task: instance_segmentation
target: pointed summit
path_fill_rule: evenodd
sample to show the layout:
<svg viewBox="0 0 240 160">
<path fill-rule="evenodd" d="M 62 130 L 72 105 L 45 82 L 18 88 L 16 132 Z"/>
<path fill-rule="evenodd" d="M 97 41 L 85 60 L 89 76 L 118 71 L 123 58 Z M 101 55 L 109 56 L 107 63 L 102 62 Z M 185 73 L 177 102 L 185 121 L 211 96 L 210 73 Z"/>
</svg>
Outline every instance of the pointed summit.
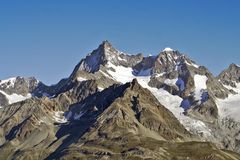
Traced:
<svg viewBox="0 0 240 160">
<path fill-rule="evenodd" d="M 104 40 L 101 44 L 103 46 L 105 47 L 103 48 L 112 47 L 112 45 L 108 40 Z"/>
<path fill-rule="evenodd" d="M 98 47 L 98 48 L 94 50 L 90 53 L 83 59 L 80 62 L 76 67 L 73 74 L 77 73 L 79 71 L 84 71 L 90 73 L 94 73 L 100 70 L 101 67 L 108 67 L 107 64 L 111 65 L 120 66 L 125 66 L 131 67 L 135 65 L 140 61 L 141 61 L 143 57 L 141 54 L 133 55 L 129 55 L 125 53 L 119 51 L 113 47 L 111 43 L 107 40 L 104 40 Z"/>
<path fill-rule="evenodd" d="M 240 66 L 234 63 L 232 63 L 229 65 L 229 69 L 240 69 Z"/>
<path fill-rule="evenodd" d="M 116 52 L 116 50 L 108 40 L 104 40 L 99 46 L 96 50 L 98 50 L 103 51 L 101 53 L 103 54 L 107 52 L 105 51 L 112 49 L 110 50 L 115 50 Z"/>
<path fill-rule="evenodd" d="M 113 60 L 111 59 L 116 59 L 119 53 L 119 51 L 118 51 L 114 48 L 112 46 L 109 42 L 109 41 L 106 40 L 102 42 L 97 49 L 94 50 L 83 59 L 79 64 L 78 70 L 80 70 L 88 72 L 93 73 L 99 70 L 100 66 L 100 65 L 104 65 L 108 63 L 106 62 Z"/>
<path fill-rule="evenodd" d="M 240 83 L 240 67 L 237 65 L 233 63 L 229 65 L 229 67 L 219 74 L 218 78 L 223 84 L 233 86 L 231 87 L 236 87 L 236 83 Z"/>
</svg>

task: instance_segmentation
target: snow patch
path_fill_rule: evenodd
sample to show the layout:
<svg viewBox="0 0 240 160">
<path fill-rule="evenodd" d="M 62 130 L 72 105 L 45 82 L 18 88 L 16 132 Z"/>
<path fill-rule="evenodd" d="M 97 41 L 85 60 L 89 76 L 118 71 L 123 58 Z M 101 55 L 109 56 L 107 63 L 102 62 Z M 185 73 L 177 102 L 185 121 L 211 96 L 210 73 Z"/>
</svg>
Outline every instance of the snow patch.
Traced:
<svg viewBox="0 0 240 160">
<path fill-rule="evenodd" d="M 133 73 L 133 69 L 129 67 L 120 66 L 116 66 L 110 62 L 109 61 L 107 65 L 110 69 L 110 67 L 114 69 L 116 71 L 108 70 L 107 71 L 112 77 L 114 79 L 120 82 L 125 83 L 133 81 L 131 80 L 134 79 L 134 75 L 131 73 Z"/>
<path fill-rule="evenodd" d="M 190 64 L 186 59 L 185 62 L 185 63 L 190 66 L 192 66 L 196 68 L 198 68 L 200 67 L 196 64 L 191 62 Z"/>
<path fill-rule="evenodd" d="M 93 109 L 94 111 L 98 111 L 98 109 L 95 105 Z"/>
<path fill-rule="evenodd" d="M 174 79 L 167 79 L 163 82 L 166 84 L 172 86 L 177 86 L 181 92 L 182 91 L 185 89 L 185 85 L 184 81 L 180 78 L 176 78 Z"/>
<path fill-rule="evenodd" d="M 118 60 L 127 62 L 127 60 L 120 57 L 120 56 L 116 57 L 118 58 Z"/>
<path fill-rule="evenodd" d="M 86 81 L 88 79 L 81 77 L 77 77 L 77 81 L 82 82 L 82 81 Z"/>
<path fill-rule="evenodd" d="M 157 98 L 159 102 L 163 105 L 174 114 L 174 116 L 178 119 L 180 123 L 184 125 L 185 128 L 189 131 L 193 133 L 199 134 L 203 134 L 204 137 L 208 137 L 211 136 L 211 131 L 202 121 L 191 118 L 185 115 L 184 114 L 184 108 L 180 107 L 183 100 L 182 98 L 176 95 L 172 95 L 168 92 L 166 90 L 162 89 L 153 88 L 148 86 L 147 83 L 143 84 L 141 83 L 145 81 L 139 81 L 140 84 L 144 86 L 147 86 L 147 89 L 149 89 L 153 95 Z"/>
<path fill-rule="evenodd" d="M 170 52 L 174 50 L 168 47 L 167 47 L 161 52 Z"/>
<path fill-rule="evenodd" d="M 202 75 L 197 74 L 195 75 L 194 76 L 195 91 L 194 94 L 196 100 L 202 100 L 203 97 L 202 96 L 204 92 L 206 92 L 207 87 L 207 83 L 206 85 L 208 78 L 207 79 L 206 75 Z"/>
<path fill-rule="evenodd" d="M 13 77 L 5 80 L 1 80 L 0 83 L 0 85 L 6 84 L 7 86 L 7 88 L 12 87 L 14 87 L 14 85 L 16 81 L 16 77 Z"/>
<path fill-rule="evenodd" d="M 172 86 L 176 86 L 176 83 L 178 79 L 167 79 L 163 82 L 166 84 Z"/>
<path fill-rule="evenodd" d="M 63 116 L 64 114 L 64 112 L 60 111 L 55 111 L 57 112 L 53 112 L 53 119 L 55 122 L 62 123 L 66 123 L 67 121 L 67 119 Z"/>
<path fill-rule="evenodd" d="M 105 89 L 103 87 L 99 87 L 98 85 L 98 90 L 101 91 Z"/>
<path fill-rule="evenodd" d="M 154 76 L 157 78 L 162 76 L 166 74 L 166 72 L 161 72 L 163 73 L 157 74 L 155 72 Z"/>
<path fill-rule="evenodd" d="M 14 94 L 9 95 L 3 91 L 0 91 L 0 94 L 1 92 L 4 96 L 5 95 L 9 102 L 9 104 L 12 104 L 18 102 L 23 101 L 32 97 L 32 95 L 30 93 L 25 96 L 13 93 Z"/>
<path fill-rule="evenodd" d="M 233 91 L 235 91 L 239 94 L 231 94 L 225 99 L 218 99 L 217 98 L 216 103 L 218 107 L 219 115 L 221 118 L 231 118 L 239 122 L 240 122 L 240 115 L 239 117 L 240 109 L 240 83 L 236 83 L 237 87 L 236 88 L 228 87 L 236 90 Z"/>
</svg>

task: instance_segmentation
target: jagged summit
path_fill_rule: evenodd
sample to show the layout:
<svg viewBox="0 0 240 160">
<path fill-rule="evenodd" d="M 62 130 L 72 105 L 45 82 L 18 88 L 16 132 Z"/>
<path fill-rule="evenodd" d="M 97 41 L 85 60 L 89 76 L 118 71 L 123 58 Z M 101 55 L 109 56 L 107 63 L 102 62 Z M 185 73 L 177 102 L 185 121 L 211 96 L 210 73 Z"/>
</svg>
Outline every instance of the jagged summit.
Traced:
<svg viewBox="0 0 240 160">
<path fill-rule="evenodd" d="M 226 85 L 230 85 L 230 86 L 235 88 L 236 87 L 236 83 L 240 83 L 240 67 L 237 65 L 233 63 L 229 65 L 229 67 L 222 72 L 221 72 L 217 78 L 224 84 Z"/>
<path fill-rule="evenodd" d="M 109 61 L 110 61 L 114 59 L 119 55 L 119 51 L 118 51 L 114 48 L 112 46 L 108 41 L 103 41 L 96 50 L 89 54 L 80 62 L 78 70 L 83 70 L 89 72 L 95 72 L 100 69 L 100 65 L 104 65 Z"/>
<path fill-rule="evenodd" d="M 106 40 L 100 44 L 98 48 L 94 50 L 90 53 L 83 59 L 79 62 L 79 63 L 75 68 L 73 72 L 70 77 L 77 77 L 78 73 L 82 72 L 93 73 L 97 72 L 101 70 L 101 68 L 105 68 L 112 65 L 116 66 L 133 67 L 143 59 L 143 55 L 142 54 L 132 55 L 125 53 L 122 52 L 114 48 L 110 42 Z"/>
<path fill-rule="evenodd" d="M 88 72 L 93 73 L 99 70 L 101 65 L 105 65 L 109 62 L 116 63 L 120 60 L 122 60 L 121 57 L 122 55 L 123 57 L 123 53 L 114 48 L 109 41 L 105 40 L 100 44 L 98 48 L 93 51 L 89 54 L 79 63 L 78 70 L 82 70 Z"/>
<path fill-rule="evenodd" d="M 229 66 L 229 68 L 234 69 L 240 69 L 240 66 L 234 63 L 231 63 Z"/>
<path fill-rule="evenodd" d="M 80 62 L 76 67 L 74 71 L 74 74 L 80 71 L 84 71 L 90 73 L 94 73 L 100 70 L 101 67 L 105 67 L 108 65 L 120 66 L 133 68 L 137 75 L 138 74 L 142 72 L 142 71 L 151 70 L 152 73 L 160 73 L 168 71 L 171 71 L 175 69 L 177 65 L 184 64 L 198 68 L 194 61 L 191 60 L 186 56 L 180 53 L 179 51 L 171 49 L 172 48 L 167 47 L 156 56 L 148 56 L 144 57 L 142 54 L 132 55 L 121 52 L 113 47 L 111 43 L 109 41 L 105 40 L 100 44 L 98 48 L 93 51 L 89 54 L 83 59 Z"/>
</svg>

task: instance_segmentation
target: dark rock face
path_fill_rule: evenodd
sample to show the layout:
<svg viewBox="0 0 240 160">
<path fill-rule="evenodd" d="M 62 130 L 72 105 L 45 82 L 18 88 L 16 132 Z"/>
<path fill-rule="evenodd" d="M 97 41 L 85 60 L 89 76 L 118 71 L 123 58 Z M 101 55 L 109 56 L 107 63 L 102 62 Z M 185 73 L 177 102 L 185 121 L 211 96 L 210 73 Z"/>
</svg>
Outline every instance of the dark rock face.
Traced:
<svg viewBox="0 0 240 160">
<path fill-rule="evenodd" d="M 209 98 L 208 100 L 204 102 L 199 105 L 195 105 L 197 106 L 191 108 L 188 110 L 187 111 L 188 115 L 190 115 L 199 119 L 203 120 L 203 121 L 212 123 L 212 122 L 216 121 L 216 120 L 218 117 L 218 110 L 217 106 L 212 98 Z"/>
<path fill-rule="evenodd" d="M 133 80 L 133 82 L 122 85 L 114 85 L 100 92 L 95 93 L 79 103 L 71 106 L 70 110 L 67 114 L 71 113 L 70 122 L 70 126 L 78 127 L 76 128 L 70 127 L 66 134 L 70 133 L 74 133 L 75 129 L 79 131 L 78 138 L 75 142 L 70 145 L 66 145 L 64 150 L 61 148 L 56 149 L 56 151 L 47 158 L 51 159 L 60 157 L 58 156 L 64 154 L 64 151 L 69 149 L 78 144 L 92 142 L 98 140 L 105 141 L 117 139 L 122 140 L 120 139 L 135 137 L 136 135 L 139 137 L 151 137 L 155 139 L 164 139 L 172 141 L 187 139 L 191 139 L 192 135 L 183 127 L 173 115 L 172 113 L 162 106 L 148 90 L 143 88 L 138 84 L 137 80 Z M 82 124 L 87 124 L 84 134 L 81 128 Z M 79 113 L 82 116 L 78 119 L 75 119 Z M 72 139 L 77 138 L 72 135 Z M 94 101 L 90 101 L 90 99 L 94 99 Z M 72 141 L 69 137 L 68 141 Z"/>
<path fill-rule="evenodd" d="M 0 106 L 2 107 L 8 105 L 9 101 L 8 103 L 8 100 L 4 94 L 0 93 Z"/>
</svg>

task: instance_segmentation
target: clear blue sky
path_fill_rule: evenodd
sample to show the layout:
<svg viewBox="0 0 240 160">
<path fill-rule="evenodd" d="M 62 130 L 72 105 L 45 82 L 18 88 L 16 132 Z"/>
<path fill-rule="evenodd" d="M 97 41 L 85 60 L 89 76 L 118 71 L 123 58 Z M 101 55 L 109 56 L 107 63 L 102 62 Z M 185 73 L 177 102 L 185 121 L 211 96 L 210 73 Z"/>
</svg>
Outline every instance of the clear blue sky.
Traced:
<svg viewBox="0 0 240 160">
<path fill-rule="evenodd" d="M 108 40 L 118 49 L 132 54 L 141 52 L 145 54 L 158 54 L 163 48 L 168 47 L 179 50 L 185 53 L 199 64 L 204 65 L 216 75 L 231 63 L 235 63 L 240 64 L 240 0 L 106 0 L 102 1 L 98 0 L 56 0 L 0 0 L 0 79 L 4 79 L 12 76 L 34 76 L 45 83 L 50 84 L 55 83 L 62 78 L 69 76 L 76 64 L 88 53 L 97 47 L 102 40 Z"/>
</svg>

